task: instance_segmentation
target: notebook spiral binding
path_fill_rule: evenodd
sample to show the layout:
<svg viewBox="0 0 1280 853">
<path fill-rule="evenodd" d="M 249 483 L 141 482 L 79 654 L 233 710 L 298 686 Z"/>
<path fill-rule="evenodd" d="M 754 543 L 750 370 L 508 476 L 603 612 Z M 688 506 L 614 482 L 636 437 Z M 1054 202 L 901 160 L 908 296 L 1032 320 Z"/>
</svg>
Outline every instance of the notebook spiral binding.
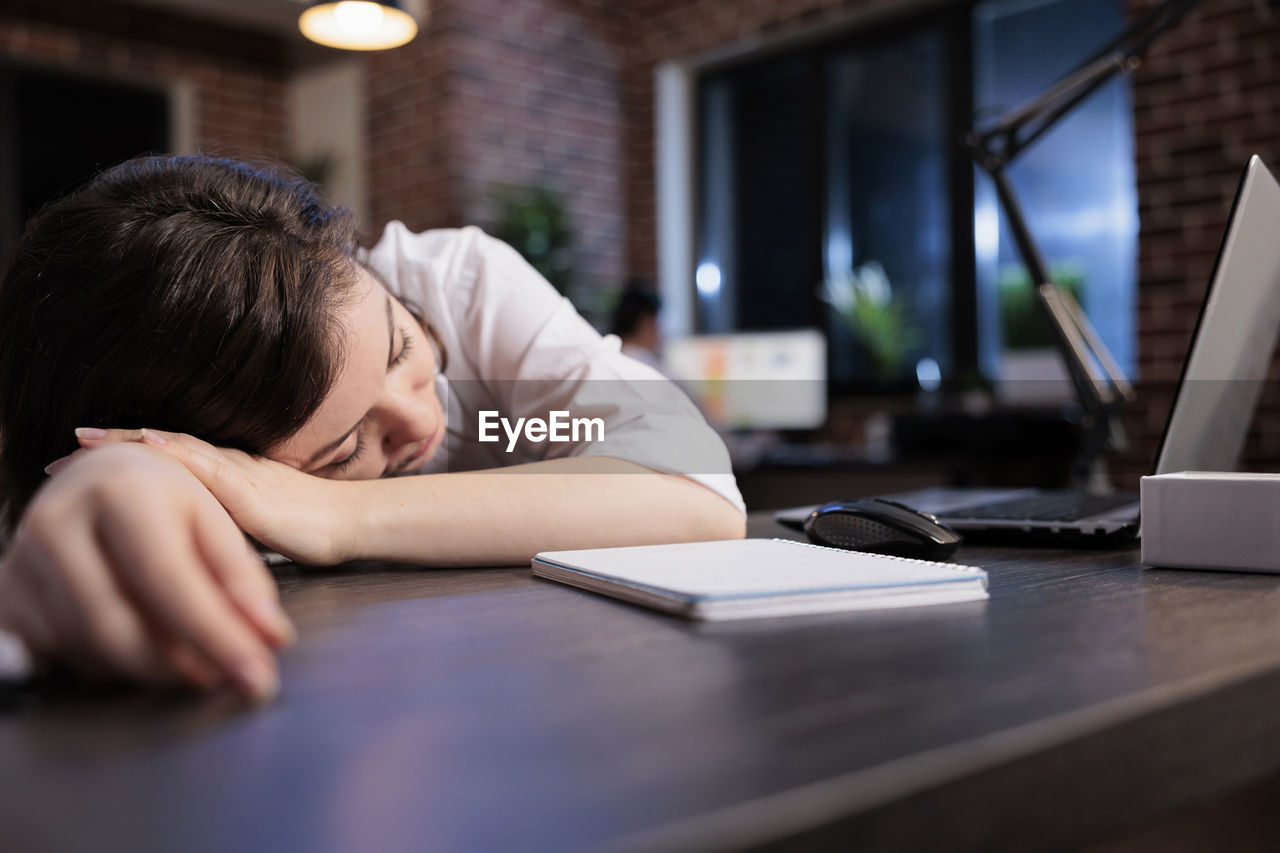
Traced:
<svg viewBox="0 0 1280 853">
<path fill-rule="evenodd" d="M 868 552 L 859 552 L 794 540 L 775 537 L 772 541 L 813 549 L 836 552 L 844 554 L 857 553 L 881 559 L 930 566 L 945 566 L 964 573 L 979 573 L 984 571 L 977 567 L 960 564 L 881 554 L 875 554 Z"/>
</svg>

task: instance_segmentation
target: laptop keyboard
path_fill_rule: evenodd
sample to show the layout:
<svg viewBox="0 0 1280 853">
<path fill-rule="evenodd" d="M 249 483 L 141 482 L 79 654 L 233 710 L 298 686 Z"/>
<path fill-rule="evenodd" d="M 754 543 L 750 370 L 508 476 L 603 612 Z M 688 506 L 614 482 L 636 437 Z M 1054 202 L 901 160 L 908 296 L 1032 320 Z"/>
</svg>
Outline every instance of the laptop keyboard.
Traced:
<svg viewBox="0 0 1280 853">
<path fill-rule="evenodd" d="M 1024 521 L 1073 521 L 1094 516 L 1121 507 L 1136 504 L 1139 498 L 1133 494 L 1095 495 L 1073 492 L 1046 492 L 1040 494 L 1008 499 L 941 512 L 939 515 L 947 519 L 992 519 Z"/>
</svg>

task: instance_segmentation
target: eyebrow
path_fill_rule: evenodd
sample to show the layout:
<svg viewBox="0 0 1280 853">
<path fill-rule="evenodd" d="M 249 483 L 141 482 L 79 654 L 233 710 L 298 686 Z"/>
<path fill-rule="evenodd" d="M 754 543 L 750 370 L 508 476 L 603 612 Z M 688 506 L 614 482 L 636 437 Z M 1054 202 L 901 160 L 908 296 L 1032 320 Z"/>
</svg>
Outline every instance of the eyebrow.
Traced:
<svg viewBox="0 0 1280 853">
<path fill-rule="evenodd" d="M 341 446 L 359 427 L 363 421 L 363 417 L 341 436 L 318 450 L 308 461 L 305 467 L 309 468 Z M 393 309 L 389 295 L 385 301 L 388 333 L 388 356 L 387 363 L 389 368 L 394 358 L 394 348 L 395 338 Z"/>
</svg>

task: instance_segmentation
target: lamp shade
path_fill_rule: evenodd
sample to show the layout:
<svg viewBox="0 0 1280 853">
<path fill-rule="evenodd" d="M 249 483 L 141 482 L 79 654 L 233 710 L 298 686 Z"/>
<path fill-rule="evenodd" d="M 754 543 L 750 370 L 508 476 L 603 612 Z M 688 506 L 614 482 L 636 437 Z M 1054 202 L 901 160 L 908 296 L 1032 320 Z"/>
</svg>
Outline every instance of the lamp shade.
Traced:
<svg viewBox="0 0 1280 853">
<path fill-rule="evenodd" d="M 299 16 L 299 30 L 310 40 L 326 46 L 343 49 L 371 51 L 398 47 L 411 41 L 417 33 L 418 24 L 400 0 L 383 0 L 377 3 L 370 0 L 341 0 L 341 2 L 315 2 Z"/>
</svg>

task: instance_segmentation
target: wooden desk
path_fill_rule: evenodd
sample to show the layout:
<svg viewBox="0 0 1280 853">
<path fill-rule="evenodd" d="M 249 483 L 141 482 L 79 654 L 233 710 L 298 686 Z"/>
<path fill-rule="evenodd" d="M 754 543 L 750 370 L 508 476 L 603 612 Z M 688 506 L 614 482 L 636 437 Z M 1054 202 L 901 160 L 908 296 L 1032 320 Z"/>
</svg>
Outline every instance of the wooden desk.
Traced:
<svg viewBox="0 0 1280 853">
<path fill-rule="evenodd" d="M 959 556 L 991 571 L 990 602 L 889 612 L 693 625 L 531 577 L 527 569 L 440 571 L 379 567 L 282 578 L 284 598 L 304 637 L 283 659 L 284 696 L 267 710 L 242 712 L 233 700 L 139 693 L 46 695 L 0 714 L 0 847 L 6 850 L 283 851 L 714 849 L 823 842 L 853 849 L 1065 849 L 1087 844 L 1280 771 L 1280 577 L 1141 570 L 1135 553 L 971 549 Z M 773 535 L 773 523 L 754 518 L 753 535 Z"/>
</svg>

